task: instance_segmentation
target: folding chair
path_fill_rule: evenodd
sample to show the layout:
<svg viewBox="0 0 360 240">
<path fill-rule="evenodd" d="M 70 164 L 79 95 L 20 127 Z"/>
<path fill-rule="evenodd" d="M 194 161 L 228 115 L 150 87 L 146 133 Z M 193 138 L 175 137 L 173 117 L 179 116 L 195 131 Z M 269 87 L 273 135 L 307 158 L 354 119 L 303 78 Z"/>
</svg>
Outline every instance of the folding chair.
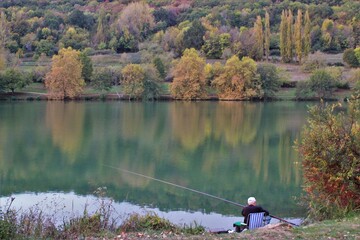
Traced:
<svg viewBox="0 0 360 240">
<path fill-rule="evenodd" d="M 262 212 L 258 213 L 250 213 L 248 216 L 247 225 L 249 230 L 261 227 L 265 226 L 264 225 L 264 216 L 265 212 Z"/>
</svg>

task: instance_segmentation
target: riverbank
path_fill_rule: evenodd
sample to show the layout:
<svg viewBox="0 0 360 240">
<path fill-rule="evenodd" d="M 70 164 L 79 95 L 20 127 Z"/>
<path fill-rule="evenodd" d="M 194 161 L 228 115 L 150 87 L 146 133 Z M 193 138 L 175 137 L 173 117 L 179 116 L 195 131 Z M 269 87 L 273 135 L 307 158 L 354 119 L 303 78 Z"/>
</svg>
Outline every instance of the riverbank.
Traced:
<svg viewBox="0 0 360 240">
<path fill-rule="evenodd" d="M 0 101 L 20 101 L 49 100 L 47 93 L 45 93 L 45 88 L 41 86 L 43 84 L 33 84 L 20 91 L 12 93 L 8 92 L 6 93 L 0 93 Z M 101 101 L 105 100 L 110 101 L 130 101 L 129 96 L 120 92 L 96 93 L 91 89 L 87 89 L 84 93 L 77 97 L 71 100 L 82 101 Z M 271 99 L 266 99 L 273 101 L 300 101 L 295 96 L 296 88 L 292 87 L 282 87 L 275 95 L 275 97 Z M 343 100 L 350 97 L 352 92 L 348 89 L 337 89 L 334 94 L 329 100 Z M 170 94 L 166 92 L 155 99 L 158 101 L 171 101 L 175 100 Z M 219 101 L 218 95 L 214 94 L 209 94 L 207 98 L 201 99 L 199 100 L 203 101 Z M 310 100 L 319 100 L 317 99 L 307 99 Z"/>
<path fill-rule="evenodd" d="M 227 239 L 248 239 L 252 240 L 259 239 L 315 239 L 319 240 L 324 239 L 350 239 L 356 240 L 360 239 L 360 216 L 358 213 L 357 215 L 343 219 L 333 220 L 328 220 L 321 222 L 314 223 L 298 227 L 293 227 L 287 224 L 279 224 L 269 225 L 265 227 L 250 231 L 246 231 L 241 233 L 215 234 L 209 232 L 205 232 L 199 235 L 191 235 L 184 233 L 178 233 L 163 231 L 153 232 L 153 231 L 121 233 L 110 239 L 210 239 L 214 240 Z"/>
</svg>

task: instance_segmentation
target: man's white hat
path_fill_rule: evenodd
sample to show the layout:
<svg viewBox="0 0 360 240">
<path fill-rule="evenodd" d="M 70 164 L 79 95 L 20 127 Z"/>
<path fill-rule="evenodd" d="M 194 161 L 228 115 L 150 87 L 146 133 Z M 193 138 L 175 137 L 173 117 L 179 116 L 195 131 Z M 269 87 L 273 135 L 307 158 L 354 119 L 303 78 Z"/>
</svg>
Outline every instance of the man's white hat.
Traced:
<svg viewBox="0 0 360 240">
<path fill-rule="evenodd" d="M 250 205 L 255 203 L 256 201 L 257 200 L 253 197 L 249 197 L 248 200 L 248 204 Z"/>
</svg>

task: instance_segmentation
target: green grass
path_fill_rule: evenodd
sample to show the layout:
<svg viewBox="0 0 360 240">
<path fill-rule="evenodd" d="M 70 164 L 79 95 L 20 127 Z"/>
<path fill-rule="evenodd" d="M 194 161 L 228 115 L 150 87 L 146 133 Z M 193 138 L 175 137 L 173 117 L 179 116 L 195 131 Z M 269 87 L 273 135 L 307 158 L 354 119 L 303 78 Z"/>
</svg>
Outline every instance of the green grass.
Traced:
<svg viewBox="0 0 360 240">
<path fill-rule="evenodd" d="M 277 99 L 286 100 L 291 100 L 295 99 L 296 88 L 281 88 L 280 91 L 275 94 L 275 95 Z"/>
</svg>

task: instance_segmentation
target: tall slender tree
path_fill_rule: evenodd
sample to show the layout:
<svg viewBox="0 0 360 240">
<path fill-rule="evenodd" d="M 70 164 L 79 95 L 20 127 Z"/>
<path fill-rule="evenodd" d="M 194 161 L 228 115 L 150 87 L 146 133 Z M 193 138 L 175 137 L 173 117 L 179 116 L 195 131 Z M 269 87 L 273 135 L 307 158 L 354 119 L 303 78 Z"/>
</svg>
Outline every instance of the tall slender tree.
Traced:
<svg viewBox="0 0 360 240">
<path fill-rule="evenodd" d="M 104 28 L 104 25 L 106 25 L 106 13 L 103 7 L 102 7 L 99 12 L 99 14 L 97 22 L 97 29 L 95 37 L 95 40 L 97 44 L 104 43 L 106 43 L 106 28 Z"/>
<path fill-rule="evenodd" d="M 287 62 L 287 52 L 286 43 L 287 37 L 286 39 L 287 33 L 287 24 L 286 13 L 284 9 L 282 12 L 280 26 L 280 51 L 281 57 L 283 62 Z"/>
<path fill-rule="evenodd" d="M 264 40 L 263 27 L 262 20 L 260 16 L 257 16 L 257 18 L 254 24 L 255 38 L 255 44 L 254 48 L 256 49 L 255 59 L 256 60 L 261 60 L 264 54 Z"/>
<path fill-rule="evenodd" d="M 297 15 L 294 27 L 294 35 L 295 51 L 297 60 L 301 65 L 301 62 L 303 54 L 303 49 L 302 45 L 303 41 L 302 34 L 302 13 L 301 9 L 299 9 Z"/>
<path fill-rule="evenodd" d="M 293 59 L 293 15 L 292 10 L 288 10 L 287 19 L 287 33 L 286 40 L 287 58 L 287 62 L 291 62 Z"/>
<path fill-rule="evenodd" d="M 303 48 L 303 54 L 305 58 L 308 56 L 311 50 L 311 40 L 310 36 L 311 30 L 311 23 L 310 19 L 309 12 L 307 9 L 304 16 L 304 31 Z"/>
<path fill-rule="evenodd" d="M 265 25 L 264 42 L 264 49 L 267 61 L 269 60 L 270 50 L 270 39 L 271 35 L 270 28 L 270 24 L 269 15 L 267 11 L 266 10 L 265 17 Z"/>
</svg>

